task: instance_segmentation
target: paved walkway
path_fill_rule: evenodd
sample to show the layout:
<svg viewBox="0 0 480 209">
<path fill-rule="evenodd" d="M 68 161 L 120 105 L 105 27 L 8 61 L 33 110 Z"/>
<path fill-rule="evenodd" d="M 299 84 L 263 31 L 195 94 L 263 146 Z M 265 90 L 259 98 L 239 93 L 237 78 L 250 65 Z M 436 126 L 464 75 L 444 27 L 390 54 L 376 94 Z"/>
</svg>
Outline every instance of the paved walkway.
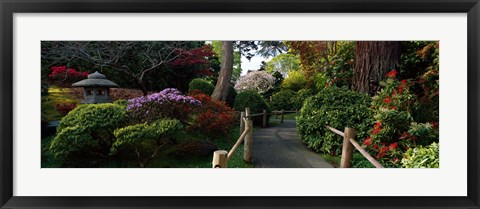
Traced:
<svg viewBox="0 0 480 209">
<path fill-rule="evenodd" d="M 321 156 L 312 151 L 301 141 L 300 136 L 297 135 L 296 130 L 296 123 L 292 120 L 285 120 L 282 125 L 268 128 L 258 128 L 254 130 L 253 137 L 253 162 L 257 168 L 333 168 L 333 166 L 320 157 Z"/>
</svg>

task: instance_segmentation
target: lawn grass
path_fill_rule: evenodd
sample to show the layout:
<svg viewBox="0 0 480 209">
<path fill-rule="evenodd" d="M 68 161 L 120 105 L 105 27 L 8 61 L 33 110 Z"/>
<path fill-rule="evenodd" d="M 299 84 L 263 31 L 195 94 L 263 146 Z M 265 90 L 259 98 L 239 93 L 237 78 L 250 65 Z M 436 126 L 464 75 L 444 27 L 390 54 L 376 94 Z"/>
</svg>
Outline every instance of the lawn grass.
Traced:
<svg viewBox="0 0 480 209">
<path fill-rule="evenodd" d="M 55 86 L 51 86 L 48 91 L 48 95 L 43 97 L 42 98 L 41 105 L 41 109 L 43 118 L 47 121 L 52 121 L 59 120 L 63 117 L 59 111 L 57 111 L 56 107 L 56 103 L 73 102 L 79 105 L 80 101 L 69 94 L 69 88 L 63 88 Z"/>
</svg>

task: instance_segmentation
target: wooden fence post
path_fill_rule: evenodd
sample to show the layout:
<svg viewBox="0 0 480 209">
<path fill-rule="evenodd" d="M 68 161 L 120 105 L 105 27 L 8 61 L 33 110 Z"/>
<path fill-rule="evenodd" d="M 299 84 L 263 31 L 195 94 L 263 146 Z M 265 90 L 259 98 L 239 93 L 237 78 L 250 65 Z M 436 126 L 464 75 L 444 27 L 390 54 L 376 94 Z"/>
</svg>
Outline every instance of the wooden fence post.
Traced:
<svg viewBox="0 0 480 209">
<path fill-rule="evenodd" d="M 212 162 L 212 168 L 227 168 L 227 160 L 228 162 L 227 156 L 228 152 L 224 150 L 217 150 L 219 151 L 215 151 L 214 154 Z"/>
<path fill-rule="evenodd" d="M 251 163 L 252 161 L 252 154 L 253 132 L 253 121 L 251 117 L 250 116 L 250 108 L 247 107 L 245 111 L 246 116 L 247 120 L 245 125 L 250 131 L 245 135 L 244 142 L 244 159 L 247 163 Z"/>
<path fill-rule="evenodd" d="M 344 133 L 344 137 L 342 149 L 341 163 L 340 166 L 342 168 L 350 168 L 351 166 L 351 161 L 353 157 L 354 146 L 350 143 L 350 138 L 354 139 L 355 135 L 355 132 L 353 128 L 350 128 L 346 127 Z"/>
<path fill-rule="evenodd" d="M 263 121 L 262 128 L 266 128 L 267 126 L 267 112 L 265 108 L 263 111 Z"/>
<path fill-rule="evenodd" d="M 299 114 L 299 110 L 297 108 L 296 110 L 296 116 L 300 115 Z"/>
<path fill-rule="evenodd" d="M 284 117 L 284 111 L 282 108 L 281 115 L 281 119 L 280 123 L 283 123 Z"/>
<path fill-rule="evenodd" d="M 244 132 L 245 128 L 245 121 L 244 123 L 245 112 L 242 111 L 241 113 L 240 122 L 240 135 Z"/>
</svg>

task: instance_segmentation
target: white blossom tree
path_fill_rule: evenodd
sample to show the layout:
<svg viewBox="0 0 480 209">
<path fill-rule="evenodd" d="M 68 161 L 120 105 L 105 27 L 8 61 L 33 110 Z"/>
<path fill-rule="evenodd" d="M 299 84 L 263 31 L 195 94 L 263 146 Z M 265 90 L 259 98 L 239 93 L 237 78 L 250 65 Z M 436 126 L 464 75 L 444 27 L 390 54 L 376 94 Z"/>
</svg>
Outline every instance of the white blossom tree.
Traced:
<svg viewBox="0 0 480 209">
<path fill-rule="evenodd" d="M 254 71 L 240 77 L 235 86 L 235 90 L 240 93 L 241 92 L 249 90 L 253 90 L 256 91 L 261 94 L 266 92 L 272 88 L 273 88 L 276 80 L 276 78 L 267 72 L 265 71 Z"/>
</svg>

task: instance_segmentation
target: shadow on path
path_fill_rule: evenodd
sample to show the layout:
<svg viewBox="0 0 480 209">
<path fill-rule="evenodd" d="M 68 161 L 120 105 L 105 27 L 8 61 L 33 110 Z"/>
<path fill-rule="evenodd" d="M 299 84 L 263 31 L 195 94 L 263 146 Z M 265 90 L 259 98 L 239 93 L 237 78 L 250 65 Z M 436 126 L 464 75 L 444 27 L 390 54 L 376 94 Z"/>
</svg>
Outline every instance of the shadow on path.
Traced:
<svg viewBox="0 0 480 209">
<path fill-rule="evenodd" d="M 285 120 L 283 124 L 279 126 L 272 127 L 261 129 L 262 128 L 256 129 L 253 133 L 253 162 L 257 168 L 333 168 L 333 166 L 327 162 L 318 154 L 310 150 L 306 145 L 302 143 L 300 136 L 297 135 L 296 130 L 296 124 L 294 120 Z"/>
</svg>

